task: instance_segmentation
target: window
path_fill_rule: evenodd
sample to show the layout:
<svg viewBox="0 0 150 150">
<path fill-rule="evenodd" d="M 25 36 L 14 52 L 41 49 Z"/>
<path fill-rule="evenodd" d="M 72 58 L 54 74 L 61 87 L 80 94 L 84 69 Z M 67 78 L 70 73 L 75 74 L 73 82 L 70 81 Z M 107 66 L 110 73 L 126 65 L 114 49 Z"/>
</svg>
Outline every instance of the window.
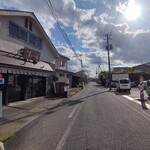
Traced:
<svg viewBox="0 0 150 150">
<path fill-rule="evenodd" d="M 30 34 L 29 39 L 29 43 L 32 43 L 30 44 L 36 45 L 36 37 L 32 34 Z"/>
<path fill-rule="evenodd" d="M 42 39 L 35 36 L 36 35 L 30 34 L 29 37 L 29 43 L 33 44 L 34 46 L 40 49 L 42 48 Z"/>
<path fill-rule="evenodd" d="M 25 18 L 25 28 L 28 28 L 28 18 Z"/>
<path fill-rule="evenodd" d="M 29 21 L 29 30 L 32 31 L 32 23 L 33 22 Z"/>
<path fill-rule="evenodd" d="M 65 67 L 65 61 L 61 61 L 61 66 L 64 67 Z"/>
<path fill-rule="evenodd" d="M 123 79 L 119 81 L 121 82 L 119 83 L 124 84 L 131 82 L 130 81 L 126 79 Z"/>
<path fill-rule="evenodd" d="M 19 38 L 19 26 L 15 25 L 14 23 L 10 22 L 9 27 L 9 34 L 18 38 Z"/>
<path fill-rule="evenodd" d="M 42 39 L 40 38 L 36 38 L 36 47 L 42 49 Z"/>
<path fill-rule="evenodd" d="M 42 49 L 42 39 L 39 37 L 35 35 L 23 28 L 18 25 L 17 25 L 11 21 L 9 23 L 9 35 L 13 36 L 14 37 L 18 38 L 27 42 L 33 45 L 37 48 Z M 27 20 L 27 19 L 28 18 L 24 19 Z M 32 22 L 31 23 L 32 25 Z"/>
<path fill-rule="evenodd" d="M 64 74 L 59 74 L 59 76 L 64 77 Z"/>
<path fill-rule="evenodd" d="M 27 32 L 22 29 L 20 29 L 20 39 L 25 40 L 23 41 L 27 41 Z"/>
</svg>

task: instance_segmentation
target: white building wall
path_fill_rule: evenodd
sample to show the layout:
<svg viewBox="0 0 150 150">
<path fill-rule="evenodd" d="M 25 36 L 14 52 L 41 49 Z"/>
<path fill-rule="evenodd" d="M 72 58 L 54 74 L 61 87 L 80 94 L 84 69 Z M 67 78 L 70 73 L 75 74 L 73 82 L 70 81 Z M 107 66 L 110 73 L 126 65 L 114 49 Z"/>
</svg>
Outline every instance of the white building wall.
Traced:
<svg viewBox="0 0 150 150">
<path fill-rule="evenodd" d="M 33 46 L 33 45 L 21 40 L 17 38 L 13 38 L 10 36 L 9 35 L 9 20 L 13 21 L 13 22 L 22 27 L 26 30 L 27 30 L 24 26 L 25 17 L 16 17 L 10 16 L 12 17 L 6 17 L 0 16 L 0 50 L 4 50 L 2 51 L 17 53 L 18 51 L 19 50 L 25 47 L 26 47 L 33 50 L 37 51 L 41 53 L 41 55 L 40 59 L 51 63 L 54 63 L 55 59 L 55 57 L 51 50 L 50 49 L 49 43 L 48 43 L 43 35 L 44 35 L 38 27 L 36 23 L 33 19 L 31 19 L 32 23 L 32 29 L 33 27 L 32 33 L 43 39 L 43 43 L 42 49 L 39 49 Z"/>
<path fill-rule="evenodd" d="M 56 69 L 65 70 L 66 70 L 67 72 L 68 68 L 67 60 L 62 58 L 63 57 L 61 57 L 57 59 L 56 64 Z M 65 62 L 65 66 L 61 66 L 61 61 L 64 61 Z"/>
<path fill-rule="evenodd" d="M 67 76 L 67 71 L 66 73 L 59 71 L 56 72 L 56 77 L 58 77 L 58 81 L 56 82 L 66 82 L 64 83 L 69 84 L 69 78 Z M 61 75 L 60 77 L 60 74 L 64 74 L 63 78 Z"/>
</svg>

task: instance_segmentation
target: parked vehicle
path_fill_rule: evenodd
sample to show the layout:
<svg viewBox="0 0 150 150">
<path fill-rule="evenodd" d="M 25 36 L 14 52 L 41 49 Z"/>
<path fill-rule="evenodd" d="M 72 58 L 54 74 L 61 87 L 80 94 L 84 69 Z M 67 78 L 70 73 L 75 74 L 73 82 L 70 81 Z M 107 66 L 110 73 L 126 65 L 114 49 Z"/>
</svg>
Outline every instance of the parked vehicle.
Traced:
<svg viewBox="0 0 150 150">
<path fill-rule="evenodd" d="M 111 87 L 114 88 L 116 88 L 116 82 L 118 81 L 112 81 L 111 83 Z"/>
<path fill-rule="evenodd" d="M 130 92 L 131 88 L 131 82 L 129 78 L 121 78 L 120 80 L 119 78 L 116 84 L 116 90 L 119 91 L 126 91 Z"/>
<path fill-rule="evenodd" d="M 137 84 L 135 82 L 131 82 L 131 87 L 137 87 Z"/>
</svg>

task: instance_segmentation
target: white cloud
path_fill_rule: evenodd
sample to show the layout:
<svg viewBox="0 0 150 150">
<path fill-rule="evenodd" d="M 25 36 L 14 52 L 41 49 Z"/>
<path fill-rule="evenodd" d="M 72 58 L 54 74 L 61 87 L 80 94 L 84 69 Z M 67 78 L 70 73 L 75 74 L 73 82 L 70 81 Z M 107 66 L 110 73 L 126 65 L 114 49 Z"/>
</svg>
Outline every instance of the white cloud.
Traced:
<svg viewBox="0 0 150 150">
<path fill-rule="evenodd" d="M 121 3 L 118 3 L 116 7 L 116 2 L 110 6 L 109 1 L 102 0 L 103 4 L 108 8 L 98 16 L 95 8 L 91 9 L 79 9 L 76 5 L 75 0 L 60 0 L 59 1 L 52 0 L 53 7 L 55 10 L 60 20 L 65 27 L 72 27 L 74 31 L 74 35 L 77 39 L 81 41 L 83 48 L 88 49 L 88 53 L 86 52 L 82 52 L 83 56 L 82 56 L 85 68 L 90 71 L 92 76 L 95 76 L 95 71 L 98 64 L 98 60 L 102 62 L 102 68 L 107 70 L 107 52 L 102 52 L 104 40 L 103 42 L 104 36 L 102 35 L 110 32 L 109 29 L 113 27 L 112 38 L 112 42 L 114 49 L 112 50 L 111 59 L 112 63 L 116 65 L 132 65 L 143 62 L 149 61 L 149 39 L 150 35 L 149 18 L 150 20 L 149 11 L 149 5 L 150 5 L 148 0 L 144 0 L 139 2 L 143 13 L 143 18 L 138 20 L 134 23 L 131 23 L 124 19 L 121 13 L 117 21 L 113 26 L 113 23 L 116 16 L 110 16 L 113 14 L 109 14 L 108 10 L 114 8 L 118 11 L 122 12 L 123 8 L 121 7 Z M 35 1 L 27 0 L 26 1 L 22 0 L 0 0 L 0 6 L 7 7 L 5 8 L 13 7 L 20 10 L 25 10 L 34 12 L 49 36 L 55 40 L 56 41 L 55 37 L 51 37 L 52 36 L 50 30 L 55 28 L 55 21 L 45 4 L 43 0 L 36 0 L 36 6 Z M 71 59 L 70 64 L 70 68 L 77 71 L 80 69 L 80 65 L 78 61 L 72 56 L 74 55 L 73 51 L 66 46 L 59 44 L 60 46 L 58 48 L 58 42 L 57 42 L 57 47 L 60 53 L 67 56 Z M 81 50 L 77 50 L 79 54 Z M 104 9 L 103 7 L 98 9 Z M 124 7 L 126 3 L 122 6 Z"/>
</svg>

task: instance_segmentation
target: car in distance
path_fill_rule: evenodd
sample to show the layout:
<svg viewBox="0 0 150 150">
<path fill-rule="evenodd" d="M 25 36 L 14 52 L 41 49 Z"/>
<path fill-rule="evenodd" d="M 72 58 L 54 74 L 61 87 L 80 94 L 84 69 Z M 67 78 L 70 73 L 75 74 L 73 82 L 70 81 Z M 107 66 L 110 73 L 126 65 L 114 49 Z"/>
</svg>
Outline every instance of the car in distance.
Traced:
<svg viewBox="0 0 150 150">
<path fill-rule="evenodd" d="M 116 90 L 119 91 L 125 91 L 130 92 L 131 88 L 131 82 L 129 78 L 121 78 L 123 79 L 118 79 L 117 83 L 116 84 Z"/>
</svg>

